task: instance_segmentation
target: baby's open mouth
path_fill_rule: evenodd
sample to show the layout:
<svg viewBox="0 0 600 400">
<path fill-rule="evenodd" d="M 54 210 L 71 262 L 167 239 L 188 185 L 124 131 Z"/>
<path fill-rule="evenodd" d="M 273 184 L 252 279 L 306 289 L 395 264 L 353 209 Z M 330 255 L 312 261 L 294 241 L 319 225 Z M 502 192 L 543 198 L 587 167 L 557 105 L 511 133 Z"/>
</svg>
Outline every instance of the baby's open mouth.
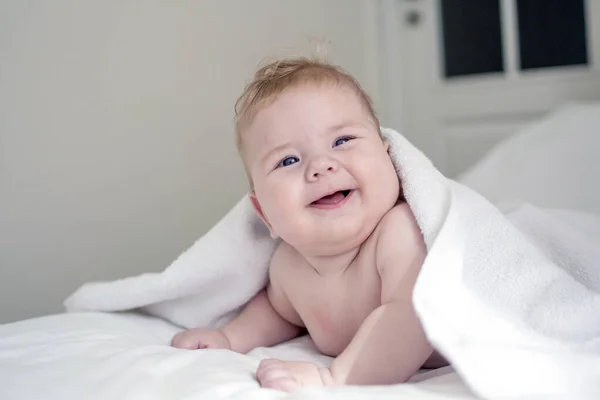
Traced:
<svg viewBox="0 0 600 400">
<path fill-rule="evenodd" d="M 336 192 L 329 195 L 324 196 L 321 198 L 313 202 L 312 205 L 334 205 L 344 200 L 353 190 L 348 189 L 346 190 L 341 190 Z"/>
</svg>

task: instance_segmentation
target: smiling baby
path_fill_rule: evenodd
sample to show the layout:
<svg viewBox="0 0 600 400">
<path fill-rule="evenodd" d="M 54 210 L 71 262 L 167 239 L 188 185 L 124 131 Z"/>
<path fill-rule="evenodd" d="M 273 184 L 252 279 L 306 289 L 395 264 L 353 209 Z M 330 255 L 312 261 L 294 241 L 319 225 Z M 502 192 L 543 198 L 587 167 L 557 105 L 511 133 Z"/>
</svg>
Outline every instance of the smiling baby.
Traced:
<svg viewBox="0 0 600 400">
<path fill-rule="evenodd" d="M 249 197 L 257 213 L 273 237 L 282 239 L 270 260 L 268 285 L 251 300 L 235 319 L 221 329 L 194 328 L 177 334 L 171 342 L 174 347 L 190 349 L 222 348 L 245 353 L 257 347 L 272 346 L 296 337 L 306 330 L 320 352 L 335 358 L 329 368 L 321 368 L 311 363 L 269 359 L 261 361 L 256 374 L 261 386 L 289 391 L 305 386 L 394 384 L 407 381 L 421 368 L 437 367 L 447 364 L 428 341 L 412 304 L 413 288 L 426 254 L 423 238 L 409 207 L 402 199 L 400 182 L 379 129 L 379 123 L 369 98 L 354 78 L 338 67 L 318 60 L 299 58 L 276 61 L 259 69 L 236 103 L 236 126 L 238 146 L 251 186 Z"/>
</svg>

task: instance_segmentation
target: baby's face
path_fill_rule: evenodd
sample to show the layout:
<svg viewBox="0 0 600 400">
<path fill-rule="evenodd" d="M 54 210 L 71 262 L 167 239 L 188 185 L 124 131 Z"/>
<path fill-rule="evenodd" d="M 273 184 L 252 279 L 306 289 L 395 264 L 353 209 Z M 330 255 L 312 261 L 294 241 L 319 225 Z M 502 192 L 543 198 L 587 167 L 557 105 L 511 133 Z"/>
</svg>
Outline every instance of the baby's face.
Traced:
<svg viewBox="0 0 600 400">
<path fill-rule="evenodd" d="M 300 251 L 313 256 L 333 255 L 348 251 L 365 241 L 385 213 L 391 209 L 398 199 L 399 184 L 396 172 L 387 153 L 387 146 L 380 137 L 378 128 L 352 89 L 333 85 L 305 85 L 285 91 L 275 102 L 258 112 L 244 137 L 247 164 L 254 183 L 254 192 L 250 195 L 258 213 L 269 228 L 273 237 L 280 237 Z"/>
</svg>

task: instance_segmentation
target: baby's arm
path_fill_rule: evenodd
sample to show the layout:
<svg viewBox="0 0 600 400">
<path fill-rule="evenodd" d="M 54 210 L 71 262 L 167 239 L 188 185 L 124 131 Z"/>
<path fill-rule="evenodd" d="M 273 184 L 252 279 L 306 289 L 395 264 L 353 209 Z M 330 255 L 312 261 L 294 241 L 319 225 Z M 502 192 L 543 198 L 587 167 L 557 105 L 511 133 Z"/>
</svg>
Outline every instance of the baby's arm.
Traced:
<svg viewBox="0 0 600 400">
<path fill-rule="evenodd" d="M 222 330 L 229 340 L 232 350 L 242 353 L 246 353 L 256 347 L 269 347 L 297 337 L 302 330 L 296 323 L 300 321 L 281 286 L 284 281 L 285 275 L 283 268 L 287 265 L 286 250 L 281 244 L 275 251 L 270 262 L 269 273 L 269 283 L 266 289 L 253 298 L 239 315 L 226 326 Z"/>
<path fill-rule="evenodd" d="M 231 350 L 241 353 L 245 353 L 257 347 L 269 347 L 291 339 L 297 336 L 300 332 L 300 328 L 294 325 L 282 317 L 276 309 L 278 304 L 279 296 L 276 288 L 270 283 L 267 288 L 258 293 L 245 307 L 240 314 L 222 329 L 230 344 Z"/>
<path fill-rule="evenodd" d="M 197 328 L 178 333 L 172 340 L 172 346 L 180 348 L 192 349 L 213 348 L 226 348 L 241 353 L 245 353 L 257 347 L 269 347 L 291 339 L 299 335 L 301 331 L 300 327 L 294 324 L 290 320 L 297 321 L 296 314 L 280 286 L 282 279 L 281 274 L 282 252 L 279 247 L 273 255 L 269 269 L 270 281 L 266 288 L 262 290 L 249 301 L 240 313 L 234 319 L 221 329 L 209 329 Z"/>
<path fill-rule="evenodd" d="M 391 384 L 403 382 L 411 378 L 414 374 L 432 354 L 433 349 L 429 343 L 412 304 L 412 295 L 415 282 L 425 257 L 426 251 L 420 231 L 408 206 L 404 204 L 394 208 L 383 220 L 377 247 L 377 267 L 381 277 L 382 287 L 382 305 L 373 311 L 363 323 L 348 347 L 334 361 L 329 371 L 331 377 L 325 377 L 329 384 Z"/>
</svg>

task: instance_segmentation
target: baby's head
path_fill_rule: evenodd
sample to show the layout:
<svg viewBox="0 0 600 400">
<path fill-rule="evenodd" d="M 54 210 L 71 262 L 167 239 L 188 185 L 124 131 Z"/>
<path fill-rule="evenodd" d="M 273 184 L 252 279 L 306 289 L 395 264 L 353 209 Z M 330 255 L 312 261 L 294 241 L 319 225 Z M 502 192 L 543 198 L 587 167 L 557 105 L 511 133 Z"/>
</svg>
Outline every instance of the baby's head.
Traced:
<svg viewBox="0 0 600 400">
<path fill-rule="evenodd" d="M 338 67 L 319 61 L 302 58 L 274 62 L 259 69 L 236 104 L 236 131 L 238 148 L 251 185 L 250 199 L 258 214 L 269 229 L 273 237 L 280 237 L 304 254 L 318 256 L 341 254 L 359 245 L 366 240 L 384 214 L 393 207 L 399 196 L 399 182 L 393 165 L 387 153 L 388 146 L 381 137 L 378 121 L 369 98 L 355 79 Z"/>
</svg>

